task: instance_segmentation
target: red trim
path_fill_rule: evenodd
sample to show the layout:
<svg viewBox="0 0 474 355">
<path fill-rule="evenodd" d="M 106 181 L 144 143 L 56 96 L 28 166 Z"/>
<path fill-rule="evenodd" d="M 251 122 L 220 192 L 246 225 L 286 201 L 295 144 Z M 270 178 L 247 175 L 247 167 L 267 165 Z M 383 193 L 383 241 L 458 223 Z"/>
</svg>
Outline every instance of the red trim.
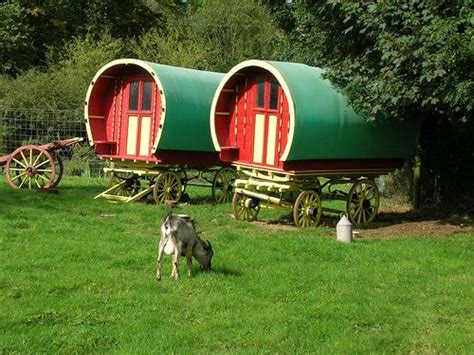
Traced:
<svg viewBox="0 0 474 355">
<path fill-rule="evenodd" d="M 269 167 L 258 164 L 251 164 L 235 161 L 233 165 L 246 167 L 264 171 L 272 171 L 291 175 L 306 174 L 310 174 L 322 176 L 327 175 L 353 175 L 385 173 L 391 172 L 399 168 L 403 165 L 404 159 L 342 159 L 340 160 L 306 160 L 283 162 L 282 167 Z"/>
<path fill-rule="evenodd" d="M 99 158 L 106 159 L 128 161 L 135 161 L 146 162 L 154 164 L 171 165 L 177 165 L 201 168 L 206 168 L 216 166 L 223 166 L 230 165 L 230 163 L 223 163 L 219 158 L 219 152 L 200 152 L 184 151 L 162 150 L 158 150 L 155 156 L 147 157 L 138 156 L 131 159 L 127 157 L 122 158 L 116 155 L 98 154 Z"/>
<path fill-rule="evenodd" d="M 288 161 L 283 163 L 283 170 L 294 171 L 309 171 L 313 170 L 318 171 L 353 171 L 384 170 L 395 170 L 403 165 L 403 159 L 344 159 L 342 160 L 314 160 Z"/>
</svg>

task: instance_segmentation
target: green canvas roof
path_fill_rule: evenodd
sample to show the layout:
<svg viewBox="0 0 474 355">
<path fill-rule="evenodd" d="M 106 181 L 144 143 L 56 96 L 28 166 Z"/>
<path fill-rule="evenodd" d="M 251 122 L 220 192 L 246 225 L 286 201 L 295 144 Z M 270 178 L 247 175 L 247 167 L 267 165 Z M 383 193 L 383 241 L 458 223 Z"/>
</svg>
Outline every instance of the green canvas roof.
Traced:
<svg viewBox="0 0 474 355">
<path fill-rule="evenodd" d="M 156 149 L 163 149 L 193 151 L 215 151 L 212 142 L 209 126 L 208 117 L 213 96 L 218 85 L 224 74 L 212 72 L 201 71 L 152 63 L 147 63 L 152 71 L 152 75 L 159 80 L 159 86 L 165 98 L 165 111 L 162 115 L 162 131 L 154 147 Z"/>
</svg>

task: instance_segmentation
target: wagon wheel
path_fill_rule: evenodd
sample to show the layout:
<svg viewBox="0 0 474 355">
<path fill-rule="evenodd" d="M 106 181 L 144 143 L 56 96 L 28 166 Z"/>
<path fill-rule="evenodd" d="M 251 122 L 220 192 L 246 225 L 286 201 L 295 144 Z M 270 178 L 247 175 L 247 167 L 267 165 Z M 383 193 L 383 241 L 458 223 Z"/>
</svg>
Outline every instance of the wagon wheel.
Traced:
<svg viewBox="0 0 474 355">
<path fill-rule="evenodd" d="M 252 221 L 256 220 L 258 214 L 260 210 L 259 200 L 252 198 L 246 196 L 242 194 L 236 192 L 233 196 L 232 203 L 232 209 L 233 215 L 236 220 L 241 220 Z"/>
<path fill-rule="evenodd" d="M 120 196 L 129 197 L 133 196 L 139 192 L 141 185 L 138 176 L 134 174 L 128 173 L 112 172 L 110 180 L 110 187 L 124 183 L 117 188 L 114 192 L 115 196 Z"/>
<path fill-rule="evenodd" d="M 238 177 L 237 173 L 234 168 L 228 167 L 224 167 L 217 172 L 214 177 L 212 185 L 212 196 L 216 203 L 225 203 L 230 202 L 232 198 L 233 188 L 233 183 Z"/>
<path fill-rule="evenodd" d="M 56 155 L 54 158 L 55 167 L 56 171 L 56 176 L 52 185 L 52 187 L 57 187 L 59 184 L 62 178 L 64 170 L 64 165 L 62 160 L 59 155 Z"/>
<path fill-rule="evenodd" d="M 312 190 L 306 190 L 299 194 L 293 207 L 293 216 L 295 224 L 298 227 L 304 228 L 313 227 L 317 226 L 319 224 L 322 212 L 322 206 L 321 199 L 319 195 L 316 191 Z"/>
<path fill-rule="evenodd" d="M 168 171 L 159 175 L 156 180 L 153 190 L 153 195 L 154 199 L 157 204 L 162 204 L 168 201 L 174 201 L 179 202 L 182 194 L 182 185 L 180 180 L 180 176 L 174 172 Z"/>
<path fill-rule="evenodd" d="M 27 145 L 16 149 L 10 156 L 7 162 L 6 169 L 7 182 L 15 189 L 27 188 L 31 190 L 32 189 L 48 188 L 53 186 L 56 176 L 56 171 L 54 159 L 48 151 L 39 146 L 31 145 Z"/>
<path fill-rule="evenodd" d="M 366 179 L 362 179 L 353 184 L 349 192 L 347 203 L 347 211 L 349 220 L 355 225 L 369 223 L 374 219 L 377 214 L 379 206 L 380 198 L 379 192 L 377 187 L 373 180 Z"/>
</svg>

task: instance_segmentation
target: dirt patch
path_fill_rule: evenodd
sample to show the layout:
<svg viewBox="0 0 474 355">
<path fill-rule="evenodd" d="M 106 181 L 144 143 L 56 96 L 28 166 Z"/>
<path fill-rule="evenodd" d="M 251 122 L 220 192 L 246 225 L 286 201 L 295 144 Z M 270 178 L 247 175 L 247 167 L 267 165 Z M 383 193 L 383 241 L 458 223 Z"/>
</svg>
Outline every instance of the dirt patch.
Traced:
<svg viewBox="0 0 474 355">
<path fill-rule="evenodd" d="M 458 233 L 472 233 L 473 229 L 472 226 L 449 224 L 446 223 L 441 220 L 427 220 L 425 221 L 416 221 L 412 222 L 408 221 L 401 221 L 397 223 L 389 225 L 380 225 L 377 227 L 369 229 L 355 229 L 357 238 L 388 238 L 399 237 L 422 236 L 445 236 Z"/>
<path fill-rule="evenodd" d="M 356 238 L 364 239 L 367 238 L 373 239 L 386 238 L 424 236 L 446 236 L 458 233 L 474 233 L 474 222 L 472 218 L 468 216 L 452 215 L 443 214 L 438 211 L 413 211 L 406 205 L 401 204 L 382 207 L 375 221 L 368 226 L 358 227 L 354 228 Z M 259 221 L 254 223 L 264 229 L 278 231 L 278 230 L 291 231 L 296 231 L 297 229 L 291 220 L 281 220 L 279 221 Z M 324 216 L 321 221 L 322 230 L 329 236 L 335 236 L 335 228 L 338 221 L 339 217 Z"/>
</svg>

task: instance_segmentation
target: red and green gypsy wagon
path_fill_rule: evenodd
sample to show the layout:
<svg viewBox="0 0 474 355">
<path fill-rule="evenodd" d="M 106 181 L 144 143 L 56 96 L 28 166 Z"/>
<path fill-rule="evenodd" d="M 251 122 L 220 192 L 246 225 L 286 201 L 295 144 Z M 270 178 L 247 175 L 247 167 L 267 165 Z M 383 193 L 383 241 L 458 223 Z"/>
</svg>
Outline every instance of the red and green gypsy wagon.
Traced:
<svg viewBox="0 0 474 355">
<path fill-rule="evenodd" d="M 168 201 L 179 201 L 190 181 L 199 178 L 200 183 L 205 179 L 205 184 L 212 186 L 213 195 L 217 202 L 224 202 L 232 197 L 231 190 L 231 181 L 236 178 L 235 171 L 226 163 L 221 162 L 212 142 L 208 118 L 213 95 L 224 74 L 175 67 L 131 59 L 120 59 L 108 63 L 98 71 L 90 85 L 85 102 L 85 116 L 89 141 L 100 159 L 108 160 L 113 163 L 106 171 L 111 173 L 111 187 L 97 196 L 119 201 L 130 202 L 152 195 L 157 203 Z M 193 169 L 194 176 L 188 177 L 185 169 Z"/>
<path fill-rule="evenodd" d="M 303 227 L 315 226 L 319 223 L 322 211 L 339 213 L 342 211 L 322 206 L 322 200 L 345 200 L 347 215 L 354 224 L 368 223 L 376 216 L 379 205 L 379 192 L 373 178 L 393 171 L 401 166 L 412 150 L 418 134 L 418 125 L 412 121 L 381 120 L 369 122 L 355 112 L 347 103 L 343 95 L 321 76 L 323 70 L 302 64 L 251 60 L 239 64 L 230 70 L 218 87 L 212 103 L 210 121 L 213 142 L 216 150 L 220 151 L 221 160 L 230 162 L 238 168 L 247 178 L 235 180 L 232 207 L 236 219 L 255 220 L 261 205 L 276 205 L 291 208 L 296 225 Z"/>
</svg>

